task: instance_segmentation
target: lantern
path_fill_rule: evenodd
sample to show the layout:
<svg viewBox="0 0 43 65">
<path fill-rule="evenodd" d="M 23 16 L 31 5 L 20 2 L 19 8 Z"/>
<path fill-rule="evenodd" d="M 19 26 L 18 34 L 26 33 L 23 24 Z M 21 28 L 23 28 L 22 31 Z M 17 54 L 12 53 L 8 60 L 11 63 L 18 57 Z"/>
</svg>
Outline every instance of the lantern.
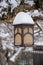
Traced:
<svg viewBox="0 0 43 65">
<path fill-rule="evenodd" d="M 14 45 L 23 46 L 28 46 L 33 45 L 34 41 L 34 22 L 31 17 L 31 15 L 30 17 L 27 13 L 23 12 L 21 12 L 17 14 L 13 22 L 14 28 Z"/>
</svg>

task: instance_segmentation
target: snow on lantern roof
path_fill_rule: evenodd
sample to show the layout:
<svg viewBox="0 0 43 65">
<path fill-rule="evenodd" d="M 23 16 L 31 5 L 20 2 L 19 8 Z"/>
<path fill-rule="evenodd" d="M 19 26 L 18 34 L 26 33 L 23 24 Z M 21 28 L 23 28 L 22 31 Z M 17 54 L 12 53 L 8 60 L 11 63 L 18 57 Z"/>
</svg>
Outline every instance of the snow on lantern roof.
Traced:
<svg viewBox="0 0 43 65">
<path fill-rule="evenodd" d="M 19 12 L 16 16 L 13 22 L 13 25 L 24 24 L 34 24 L 34 22 L 30 15 L 26 14 L 28 13 L 23 12 Z"/>
</svg>

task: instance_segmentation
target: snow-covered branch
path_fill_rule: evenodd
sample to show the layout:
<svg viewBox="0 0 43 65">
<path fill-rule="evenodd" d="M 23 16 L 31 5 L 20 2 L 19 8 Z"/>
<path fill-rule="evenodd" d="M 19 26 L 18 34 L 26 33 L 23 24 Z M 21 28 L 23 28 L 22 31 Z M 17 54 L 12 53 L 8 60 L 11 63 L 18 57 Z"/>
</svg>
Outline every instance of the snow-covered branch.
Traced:
<svg viewBox="0 0 43 65">
<path fill-rule="evenodd" d="M 23 51 L 24 47 L 20 47 L 18 51 L 10 58 L 10 61 L 14 62 L 19 58 L 20 58 L 21 55 Z"/>
</svg>

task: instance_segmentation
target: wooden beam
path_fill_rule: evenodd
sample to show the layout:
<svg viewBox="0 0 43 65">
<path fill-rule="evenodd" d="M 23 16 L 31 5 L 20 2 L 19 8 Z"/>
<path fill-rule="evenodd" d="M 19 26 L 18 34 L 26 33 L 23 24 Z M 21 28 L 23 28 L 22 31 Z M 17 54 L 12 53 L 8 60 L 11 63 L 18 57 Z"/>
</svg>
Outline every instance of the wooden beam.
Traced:
<svg viewBox="0 0 43 65">
<path fill-rule="evenodd" d="M 41 24 L 38 22 L 36 22 L 37 25 L 42 32 L 43 30 Z"/>
</svg>

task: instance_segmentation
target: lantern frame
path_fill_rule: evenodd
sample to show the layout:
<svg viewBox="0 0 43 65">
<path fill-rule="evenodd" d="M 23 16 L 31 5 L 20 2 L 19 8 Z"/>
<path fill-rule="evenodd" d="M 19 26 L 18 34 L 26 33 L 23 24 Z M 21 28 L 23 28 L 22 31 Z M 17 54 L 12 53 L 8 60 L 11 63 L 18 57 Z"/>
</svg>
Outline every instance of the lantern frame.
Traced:
<svg viewBox="0 0 43 65">
<path fill-rule="evenodd" d="M 30 46 L 34 45 L 34 24 L 17 24 L 19 25 L 14 25 L 14 45 L 17 46 L 23 46 L 21 47 L 26 46 Z M 24 37 L 27 33 L 28 34 L 32 35 L 32 38 L 33 40 L 32 39 L 33 43 L 31 44 L 24 44 Z M 21 37 L 21 44 L 20 45 L 16 45 L 15 38 L 18 33 Z M 20 28 L 21 29 L 21 33 L 19 33 L 19 29 L 15 35 L 15 32 L 16 28 Z M 24 34 L 24 30 L 26 27 L 28 31 L 25 33 Z M 31 28 L 33 32 L 31 32 L 33 33 L 29 32 L 29 28 Z"/>
</svg>

